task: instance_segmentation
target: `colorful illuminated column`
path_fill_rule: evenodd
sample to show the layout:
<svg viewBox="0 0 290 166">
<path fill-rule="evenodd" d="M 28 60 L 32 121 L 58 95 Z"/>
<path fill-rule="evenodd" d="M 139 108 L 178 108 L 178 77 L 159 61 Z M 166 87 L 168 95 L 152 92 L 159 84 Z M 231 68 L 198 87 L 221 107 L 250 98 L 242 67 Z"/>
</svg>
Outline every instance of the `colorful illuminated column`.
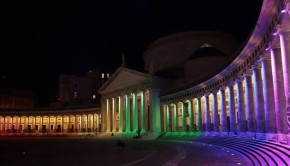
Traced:
<svg viewBox="0 0 290 166">
<path fill-rule="evenodd" d="M 204 105 L 205 103 L 204 107 L 205 105 L 205 120 L 206 128 L 206 132 L 210 132 L 210 121 L 211 123 L 210 119 L 210 115 L 209 100 L 209 94 L 205 94 L 204 96 L 205 100 Z"/>
<path fill-rule="evenodd" d="M 186 124 L 185 113 L 187 110 L 187 105 L 184 104 L 186 103 L 180 102 L 181 106 L 182 118 L 182 131 L 185 132 L 186 130 Z"/>
<path fill-rule="evenodd" d="M 188 106 L 189 110 L 188 108 L 189 118 L 189 131 L 192 131 L 190 132 L 194 131 L 194 117 L 193 106 L 193 102 L 191 98 L 189 101 L 188 99 Z"/>
<path fill-rule="evenodd" d="M 258 63 L 253 66 L 254 84 L 254 92 L 255 106 L 256 120 L 257 128 L 256 132 L 259 133 L 265 133 L 265 111 L 264 106 L 263 89 L 261 73 L 261 65 L 262 64 Z"/>
<path fill-rule="evenodd" d="M 150 109 L 152 110 L 150 110 L 152 117 L 151 115 L 152 123 L 152 131 L 155 132 L 160 133 L 161 131 L 160 113 L 160 105 L 159 94 L 159 90 L 157 89 L 151 89 L 150 94 Z"/>
<path fill-rule="evenodd" d="M 125 101 L 126 99 L 125 103 L 126 117 L 125 116 L 126 122 L 125 120 L 126 128 L 126 132 L 130 132 L 131 131 L 130 126 L 130 99 L 127 93 L 125 96 Z"/>
<path fill-rule="evenodd" d="M 276 116 L 274 98 L 274 93 L 273 80 L 271 64 L 271 57 L 269 53 L 267 54 L 262 55 L 260 59 L 262 67 L 262 73 L 263 87 L 264 101 L 265 115 L 266 133 L 273 133 L 273 134 L 277 132 L 276 125 Z"/>
<path fill-rule="evenodd" d="M 137 111 L 138 107 L 137 98 L 137 93 L 135 93 L 137 92 L 133 93 L 133 113 L 132 111 L 133 115 L 133 131 L 136 132 L 138 131 L 138 109 Z"/>
<path fill-rule="evenodd" d="M 225 91 L 226 87 L 224 86 L 220 88 L 220 100 L 221 106 L 220 104 L 221 108 L 221 118 L 222 132 L 228 132 L 227 114 L 226 105 Z"/>
<path fill-rule="evenodd" d="M 280 49 L 278 45 L 272 45 L 270 50 L 271 54 L 272 70 L 273 79 L 274 93 L 274 97 L 276 114 L 277 132 L 280 134 L 285 134 L 289 131 L 287 131 L 286 106 L 284 86 L 284 82 L 282 64 L 282 60 L 281 53 Z"/>
<path fill-rule="evenodd" d="M 111 130 L 111 118 L 110 111 L 111 113 L 110 106 L 109 99 L 106 99 L 106 107 L 107 105 L 106 110 L 107 123 L 105 124 L 107 124 L 107 128 L 106 132 L 110 132 Z"/>
<path fill-rule="evenodd" d="M 217 90 L 213 90 L 212 92 L 213 100 L 212 106 L 213 106 L 212 112 L 213 116 L 213 131 L 215 132 L 219 132 L 219 125 L 218 110 L 217 95 L 218 90 L 217 92 Z"/>
<path fill-rule="evenodd" d="M 145 132 L 146 131 L 145 124 L 145 105 L 146 107 L 145 103 L 145 99 L 146 101 L 145 96 L 145 92 L 143 91 L 141 91 L 141 104 L 140 102 L 141 106 L 140 109 L 141 107 L 141 120 L 140 118 L 141 122 L 140 125 L 141 123 L 140 129 L 141 127 L 141 131 Z"/>
<path fill-rule="evenodd" d="M 116 99 L 114 98 L 112 98 L 112 132 L 116 132 Z"/>
<path fill-rule="evenodd" d="M 228 85 L 228 97 L 229 105 L 230 121 L 230 132 L 235 132 L 237 128 L 236 127 L 236 116 L 235 103 L 234 88 L 234 83 L 232 83 Z"/>
<path fill-rule="evenodd" d="M 123 132 L 124 131 L 123 120 L 124 117 L 123 116 L 124 112 L 123 107 L 123 96 L 120 96 L 118 97 L 119 101 L 119 132 Z"/>
<path fill-rule="evenodd" d="M 5 121 L 6 117 L 4 115 L 2 119 L 3 120 L 2 123 L 2 132 L 5 133 Z"/>
<path fill-rule="evenodd" d="M 178 125 L 178 109 L 177 108 L 178 104 L 174 103 L 173 102 L 174 116 L 174 121 L 175 131 L 177 132 L 179 130 Z"/>
<path fill-rule="evenodd" d="M 201 132 L 202 132 L 202 120 L 201 105 L 201 97 L 198 97 L 197 100 L 197 119 L 198 131 Z"/>
<path fill-rule="evenodd" d="M 251 133 L 256 131 L 255 122 L 255 114 L 254 110 L 253 95 L 252 77 L 252 71 L 249 70 L 244 73 L 245 81 L 245 94 L 246 106 L 247 122 L 248 128 L 248 132 L 252 132 Z"/>
<path fill-rule="evenodd" d="M 103 132 L 107 131 L 107 122 L 106 124 L 107 118 L 106 119 L 107 115 L 107 103 L 106 99 L 101 98 L 101 120 L 102 122 L 101 127 L 101 131 Z"/>
<path fill-rule="evenodd" d="M 245 105 L 244 97 L 243 86 L 243 78 L 239 77 L 241 78 L 237 78 L 236 82 L 237 86 L 237 94 L 238 110 L 238 115 L 239 131 L 242 132 L 246 132 L 246 122 Z"/>
<path fill-rule="evenodd" d="M 285 134 L 290 134 L 290 75 L 289 77 L 290 73 L 290 13 L 288 16 L 286 15 L 281 25 L 278 30 L 279 32 L 280 44 L 281 48 L 282 62 L 283 72 L 284 82 L 284 86 L 286 105 L 286 110 L 287 120 L 286 120 L 288 124 L 287 123 Z M 290 7 L 290 2 L 287 3 L 288 13 L 289 13 Z"/>
<path fill-rule="evenodd" d="M 166 125 L 166 131 L 169 132 L 171 131 L 171 119 L 170 108 L 169 110 L 170 105 L 167 104 L 166 107 L 166 119 L 167 125 L 166 123 L 167 127 Z"/>
</svg>

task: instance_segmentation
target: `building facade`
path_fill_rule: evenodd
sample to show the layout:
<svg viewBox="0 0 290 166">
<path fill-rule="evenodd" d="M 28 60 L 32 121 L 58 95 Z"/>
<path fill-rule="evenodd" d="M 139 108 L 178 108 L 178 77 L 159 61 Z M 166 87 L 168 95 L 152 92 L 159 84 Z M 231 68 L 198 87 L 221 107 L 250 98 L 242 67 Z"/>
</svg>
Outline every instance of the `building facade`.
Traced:
<svg viewBox="0 0 290 166">
<path fill-rule="evenodd" d="M 139 129 L 157 136 L 162 132 L 180 132 L 189 131 L 215 135 L 237 135 L 249 137 L 262 138 L 290 144 L 290 73 L 290 2 L 281 0 L 264 0 L 257 23 L 246 43 L 236 52 L 232 52 L 230 48 L 234 48 L 230 43 L 220 41 L 228 36 L 214 40 L 208 36 L 219 36 L 220 34 L 209 32 L 198 32 L 177 34 L 163 38 L 152 44 L 144 55 L 146 74 L 120 67 L 104 86 L 100 90 L 102 97 L 102 132 L 134 132 Z M 222 52 L 212 54 L 217 56 L 206 56 L 192 55 L 192 52 L 206 52 L 204 48 Z M 198 34 L 205 37 L 197 38 Z"/>
</svg>

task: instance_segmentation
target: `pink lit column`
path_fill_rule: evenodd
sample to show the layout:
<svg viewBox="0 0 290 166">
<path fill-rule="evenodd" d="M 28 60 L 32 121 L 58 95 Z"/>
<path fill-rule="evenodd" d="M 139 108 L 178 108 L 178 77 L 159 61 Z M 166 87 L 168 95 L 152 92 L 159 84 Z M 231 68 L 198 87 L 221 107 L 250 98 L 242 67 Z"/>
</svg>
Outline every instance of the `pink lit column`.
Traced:
<svg viewBox="0 0 290 166">
<path fill-rule="evenodd" d="M 260 133 L 265 133 L 265 114 L 264 103 L 262 82 L 261 71 L 261 64 L 258 63 L 253 66 L 254 84 L 254 90 L 255 108 L 256 117 L 257 131 L 255 132 Z"/>
<path fill-rule="evenodd" d="M 238 110 L 238 118 L 239 128 L 239 132 L 246 132 L 246 122 L 245 105 L 244 97 L 243 86 L 243 82 L 242 78 L 238 78 L 236 82 L 237 86 L 237 94 Z"/>
<path fill-rule="evenodd" d="M 266 133 L 270 133 L 274 134 L 277 132 L 276 123 L 276 114 L 275 110 L 274 93 L 273 80 L 271 62 L 271 58 L 270 54 L 265 54 L 261 56 L 262 71 L 263 87 L 264 101 L 265 115 Z"/>
<path fill-rule="evenodd" d="M 277 46 L 272 45 L 272 48 L 270 49 L 271 55 L 273 81 L 274 91 L 274 97 L 276 114 L 277 132 L 280 134 L 286 134 L 287 132 L 287 128 L 286 111 L 284 87 L 284 82 L 282 65 L 282 61 L 281 52 L 279 46 L 275 45 Z"/>
<path fill-rule="evenodd" d="M 213 106 L 212 112 L 213 116 L 213 131 L 215 132 L 219 132 L 219 125 L 218 110 L 217 95 L 217 90 L 214 90 L 212 93 L 213 98 L 213 102 L 212 106 Z"/>
<path fill-rule="evenodd" d="M 254 132 L 256 131 L 255 120 L 254 104 L 253 101 L 253 94 L 252 77 L 252 72 L 248 70 L 245 74 L 244 72 L 245 78 L 245 93 L 246 107 L 247 121 L 248 131 L 250 135 L 251 137 L 253 133 Z"/>
<path fill-rule="evenodd" d="M 287 134 L 289 134 L 290 132 L 290 75 L 289 77 L 290 73 L 290 17 L 286 15 L 285 14 L 283 22 L 280 27 L 279 30 L 280 44 L 281 48 L 282 62 L 283 71 L 284 83 L 284 87 L 286 102 L 286 106 L 287 124 L 287 128 L 285 132 Z M 290 8 L 290 2 L 288 2 L 287 7 Z"/>
</svg>

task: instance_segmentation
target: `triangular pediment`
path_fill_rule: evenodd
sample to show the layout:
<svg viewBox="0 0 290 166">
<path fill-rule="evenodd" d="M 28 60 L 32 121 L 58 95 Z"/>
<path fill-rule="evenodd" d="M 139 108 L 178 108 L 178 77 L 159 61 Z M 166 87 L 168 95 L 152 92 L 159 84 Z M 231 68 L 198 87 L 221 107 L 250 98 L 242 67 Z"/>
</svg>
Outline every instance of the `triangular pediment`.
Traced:
<svg viewBox="0 0 290 166">
<path fill-rule="evenodd" d="M 151 75 L 140 72 L 126 68 L 120 67 L 105 84 L 99 89 L 99 93 L 104 93 L 112 91 L 116 89 L 119 89 L 132 86 L 142 82 L 146 82 L 150 80 L 151 76 Z"/>
</svg>

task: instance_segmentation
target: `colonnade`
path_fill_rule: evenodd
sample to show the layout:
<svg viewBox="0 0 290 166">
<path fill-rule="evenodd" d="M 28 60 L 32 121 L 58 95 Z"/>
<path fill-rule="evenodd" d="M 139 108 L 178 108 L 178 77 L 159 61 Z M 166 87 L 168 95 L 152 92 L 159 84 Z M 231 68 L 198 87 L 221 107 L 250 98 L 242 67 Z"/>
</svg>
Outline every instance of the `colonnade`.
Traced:
<svg viewBox="0 0 290 166">
<path fill-rule="evenodd" d="M 217 133 L 231 135 L 237 134 L 253 137 L 266 137 L 269 139 L 275 139 L 279 141 L 287 140 L 287 136 L 290 132 L 290 40 L 290 14 L 287 8 L 287 12 L 280 12 L 286 14 L 282 18 L 279 25 L 275 26 L 275 31 L 267 48 L 263 47 L 259 51 L 259 55 L 251 65 L 241 65 L 241 68 L 235 69 L 238 71 L 243 71 L 242 73 L 234 71 L 235 78 L 230 81 L 224 82 L 224 80 L 227 80 L 229 75 L 224 79 L 221 79 L 224 84 L 213 88 L 210 86 L 209 90 L 202 90 L 202 95 L 180 100 L 176 97 L 174 101 L 163 100 L 162 109 L 162 131 L 194 131 L 210 133 Z M 248 64 L 254 57 L 249 55 L 249 58 L 244 58 L 245 64 Z"/>
<path fill-rule="evenodd" d="M 149 108 L 150 103 L 149 96 L 149 90 L 142 90 L 140 91 L 136 91 L 131 93 L 127 93 L 123 95 L 117 95 L 116 97 L 112 97 L 106 98 L 102 100 L 102 107 L 105 113 L 103 116 L 105 116 L 105 122 L 101 124 L 104 126 L 103 130 L 107 132 L 137 132 L 139 129 L 143 132 L 150 130 L 151 128 Z"/>
<path fill-rule="evenodd" d="M 0 116 L 0 133 L 30 133 L 51 132 L 60 132 L 64 133 L 69 132 L 96 132 L 100 130 L 100 114 L 82 114 L 80 115 L 51 115 L 29 116 Z"/>
</svg>

